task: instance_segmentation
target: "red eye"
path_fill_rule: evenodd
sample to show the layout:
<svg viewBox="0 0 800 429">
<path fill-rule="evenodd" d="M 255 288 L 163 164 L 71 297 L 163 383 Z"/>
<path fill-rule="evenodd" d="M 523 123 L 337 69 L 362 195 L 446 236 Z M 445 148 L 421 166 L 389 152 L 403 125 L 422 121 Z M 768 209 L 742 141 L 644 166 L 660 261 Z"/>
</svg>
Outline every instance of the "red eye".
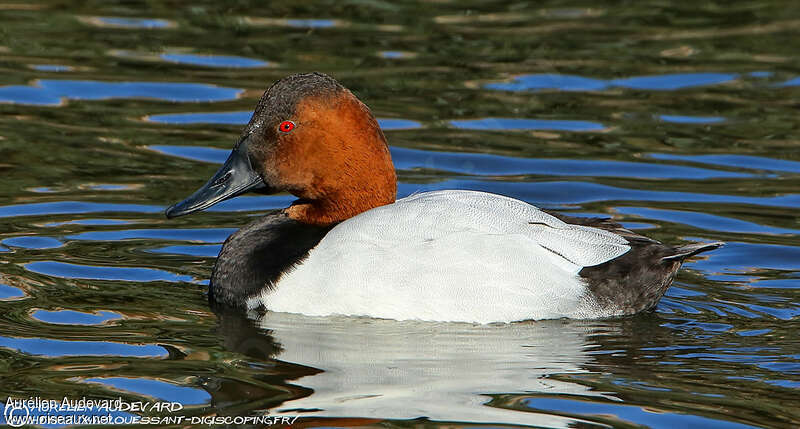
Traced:
<svg viewBox="0 0 800 429">
<path fill-rule="evenodd" d="M 282 132 L 287 133 L 293 130 L 295 126 L 295 124 L 291 121 L 284 121 L 279 125 L 278 129 Z"/>
</svg>

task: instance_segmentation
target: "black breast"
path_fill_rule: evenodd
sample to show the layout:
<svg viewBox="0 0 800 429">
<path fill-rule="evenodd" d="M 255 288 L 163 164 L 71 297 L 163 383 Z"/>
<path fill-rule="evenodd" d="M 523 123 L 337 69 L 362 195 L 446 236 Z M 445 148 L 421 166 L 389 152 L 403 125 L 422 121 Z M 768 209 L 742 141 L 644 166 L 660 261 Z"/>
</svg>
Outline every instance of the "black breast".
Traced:
<svg viewBox="0 0 800 429">
<path fill-rule="evenodd" d="M 327 233 L 333 226 L 317 226 L 300 223 L 290 218 L 279 210 L 253 221 L 233 234 L 225 241 L 213 269 L 209 292 L 209 298 L 212 302 L 229 306 L 244 307 L 248 298 L 258 295 L 264 287 L 272 288 L 283 273 L 302 261 Z"/>
</svg>

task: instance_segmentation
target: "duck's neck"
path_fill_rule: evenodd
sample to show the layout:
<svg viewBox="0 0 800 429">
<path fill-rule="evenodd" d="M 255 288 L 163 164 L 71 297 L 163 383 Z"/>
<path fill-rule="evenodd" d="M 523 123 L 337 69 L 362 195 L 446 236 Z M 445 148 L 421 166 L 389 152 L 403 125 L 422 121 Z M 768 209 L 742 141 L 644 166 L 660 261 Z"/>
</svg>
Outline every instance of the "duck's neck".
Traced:
<svg viewBox="0 0 800 429">
<path fill-rule="evenodd" d="M 272 212 L 248 224 L 230 236 L 225 242 L 215 263 L 211 278 L 209 293 L 209 299 L 213 302 L 235 307 L 246 308 L 249 301 L 259 296 L 265 288 L 272 289 L 282 275 L 301 262 L 333 226 L 318 226 L 303 224 L 288 218 L 284 213 Z"/>
<path fill-rule="evenodd" d="M 373 208 L 393 203 L 396 196 L 396 180 L 392 169 L 391 183 L 378 186 L 366 186 L 365 188 L 323 198 L 298 200 L 285 210 L 286 214 L 292 219 L 302 223 L 321 226 L 334 224 L 348 219 Z"/>
</svg>

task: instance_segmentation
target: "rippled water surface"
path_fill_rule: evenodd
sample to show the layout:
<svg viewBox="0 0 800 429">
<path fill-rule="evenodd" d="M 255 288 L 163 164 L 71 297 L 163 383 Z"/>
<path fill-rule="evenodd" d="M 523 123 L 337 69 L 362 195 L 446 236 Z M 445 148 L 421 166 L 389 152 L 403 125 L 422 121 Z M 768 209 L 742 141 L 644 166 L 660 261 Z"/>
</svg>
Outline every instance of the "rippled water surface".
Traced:
<svg viewBox="0 0 800 429">
<path fill-rule="evenodd" d="M 800 137 L 798 107 L 800 100 L 800 8 L 792 1 L 719 2 L 547 2 L 431 1 L 398 3 L 375 0 L 288 2 L 76 2 L 64 1 L 0 3 L 0 171 L 0 397 L 161 399 L 183 403 L 185 416 L 243 416 L 261 414 L 300 416 L 302 426 L 461 427 L 795 427 L 800 425 L 800 221 Z M 210 270 L 224 238 L 264 210 L 288 206 L 291 195 L 240 197 L 193 216 L 166 221 L 163 208 L 190 194 L 218 168 L 265 87 L 288 73 L 314 70 L 330 73 L 372 107 L 387 135 L 400 180 L 399 195 L 433 189 L 477 189 L 508 195 L 565 213 L 608 216 L 663 242 L 724 241 L 729 244 L 687 264 L 654 313 L 614 320 L 533 322 L 493 326 L 309 317 L 274 313 L 252 318 L 210 310 L 205 295 Z"/>
</svg>

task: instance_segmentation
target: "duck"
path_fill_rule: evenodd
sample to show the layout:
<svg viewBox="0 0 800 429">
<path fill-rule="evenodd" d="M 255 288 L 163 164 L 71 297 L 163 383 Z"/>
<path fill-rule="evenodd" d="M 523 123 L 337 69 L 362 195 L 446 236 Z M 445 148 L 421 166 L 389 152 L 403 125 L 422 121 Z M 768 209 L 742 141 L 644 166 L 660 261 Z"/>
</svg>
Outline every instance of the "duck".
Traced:
<svg viewBox="0 0 800 429">
<path fill-rule="evenodd" d="M 673 281 L 680 266 L 689 257 L 720 247 L 720 242 L 669 246 L 631 231 L 608 218 L 569 217 L 504 195 L 468 190 L 443 190 L 417 193 L 397 200 L 397 178 L 385 135 L 368 107 L 344 86 L 326 74 L 315 72 L 290 75 L 274 82 L 261 96 L 249 121 L 222 167 L 196 192 L 165 210 L 167 218 L 187 215 L 248 192 L 267 194 L 287 192 L 298 198 L 286 209 L 269 211 L 235 232 L 224 242 L 212 270 L 208 296 L 212 305 L 235 309 L 295 313 L 311 316 L 343 316 L 444 322 L 497 323 L 560 318 L 585 319 L 625 316 L 654 309 Z"/>
</svg>

